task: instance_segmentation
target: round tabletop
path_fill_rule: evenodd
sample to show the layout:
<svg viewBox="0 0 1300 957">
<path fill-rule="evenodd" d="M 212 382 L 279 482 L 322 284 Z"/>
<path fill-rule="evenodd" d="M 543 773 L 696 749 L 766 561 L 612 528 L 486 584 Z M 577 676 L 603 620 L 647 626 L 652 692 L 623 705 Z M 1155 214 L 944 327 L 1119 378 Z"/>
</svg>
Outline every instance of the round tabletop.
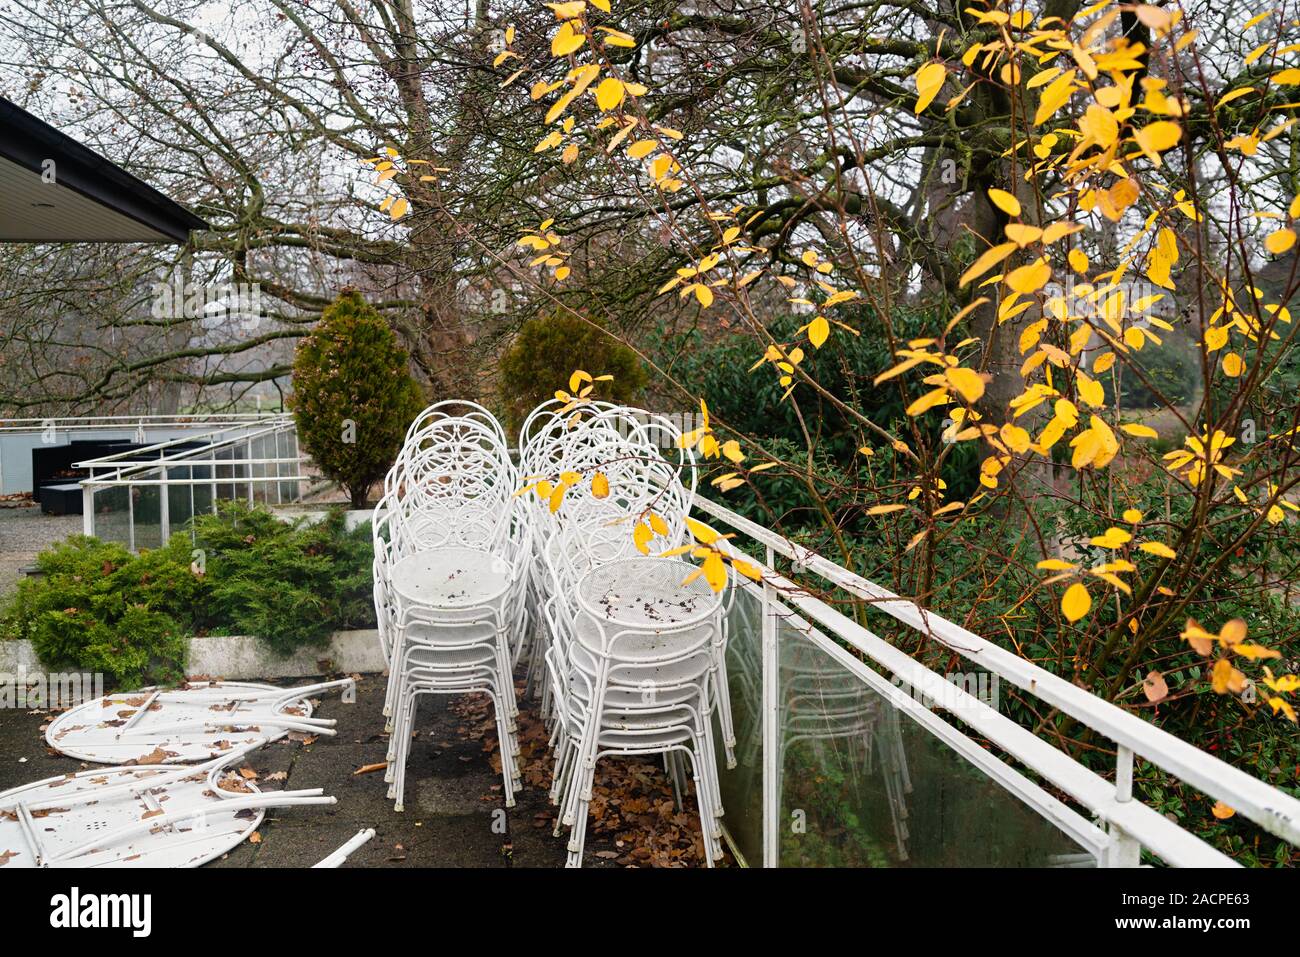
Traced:
<svg viewBox="0 0 1300 957">
<path fill-rule="evenodd" d="M 509 566 L 505 560 L 484 550 L 457 546 L 449 546 L 416 552 L 398 561 L 390 572 L 391 587 L 401 599 L 426 606 L 444 608 L 464 608 L 492 603 L 507 591 L 510 583 Z"/>
<path fill-rule="evenodd" d="M 662 558 L 632 557 L 600 565 L 583 575 L 577 586 L 577 599 L 581 608 L 597 620 L 617 625 L 648 630 L 673 629 L 704 620 L 716 613 L 721 606 L 722 594 L 713 592 L 701 574 L 688 584 L 682 582 L 700 569 L 685 561 Z"/>
</svg>

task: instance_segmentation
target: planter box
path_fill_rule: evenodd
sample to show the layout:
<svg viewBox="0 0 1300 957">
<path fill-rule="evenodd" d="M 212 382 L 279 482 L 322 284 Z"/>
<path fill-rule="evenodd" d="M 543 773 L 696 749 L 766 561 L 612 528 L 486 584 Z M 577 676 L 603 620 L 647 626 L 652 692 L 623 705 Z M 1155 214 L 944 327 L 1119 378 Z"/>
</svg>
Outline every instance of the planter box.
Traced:
<svg viewBox="0 0 1300 957">
<path fill-rule="evenodd" d="M 190 638 L 186 674 L 233 680 L 253 680 L 306 677 L 332 673 L 379 673 L 386 668 L 376 629 L 335 632 L 328 646 L 318 649 L 304 649 L 289 658 L 277 658 L 265 644 L 250 636 L 210 636 Z M 0 641 L 0 674 L 32 673 L 44 671 L 29 641 Z"/>
</svg>

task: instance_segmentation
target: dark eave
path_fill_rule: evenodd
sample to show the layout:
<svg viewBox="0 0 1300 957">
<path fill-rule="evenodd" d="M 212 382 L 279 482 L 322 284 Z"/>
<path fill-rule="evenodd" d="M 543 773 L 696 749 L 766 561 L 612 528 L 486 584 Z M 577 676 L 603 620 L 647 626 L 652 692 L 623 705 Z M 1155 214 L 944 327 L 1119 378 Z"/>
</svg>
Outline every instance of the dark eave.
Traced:
<svg viewBox="0 0 1300 957">
<path fill-rule="evenodd" d="M 4 185 L 4 196 L 0 198 L 0 241 L 29 242 L 188 242 L 190 231 L 210 228 L 205 221 L 107 159 L 0 96 L 0 178 Z M 54 183 L 41 176 L 53 160 Z"/>
</svg>

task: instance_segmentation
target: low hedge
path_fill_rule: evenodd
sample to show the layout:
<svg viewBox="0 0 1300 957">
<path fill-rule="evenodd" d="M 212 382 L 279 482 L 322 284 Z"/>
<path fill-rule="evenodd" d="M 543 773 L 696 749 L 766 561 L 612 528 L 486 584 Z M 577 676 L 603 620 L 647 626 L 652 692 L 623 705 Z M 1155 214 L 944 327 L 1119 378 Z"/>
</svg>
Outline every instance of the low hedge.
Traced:
<svg viewBox="0 0 1300 957">
<path fill-rule="evenodd" d="M 173 682 L 183 676 L 186 637 L 209 634 L 255 635 L 283 658 L 303 647 L 323 647 L 335 630 L 374 627 L 371 587 L 372 551 L 368 524 L 347 531 L 343 511 L 334 509 L 321 523 L 283 522 L 265 508 L 222 502 L 217 513 L 196 517 L 188 534 L 174 535 L 165 547 L 133 554 L 120 545 L 77 534 L 41 554 L 36 561 L 41 576 L 24 579 L 0 611 L 0 638 L 30 640 L 45 667 L 99 672 L 118 686 Z"/>
</svg>

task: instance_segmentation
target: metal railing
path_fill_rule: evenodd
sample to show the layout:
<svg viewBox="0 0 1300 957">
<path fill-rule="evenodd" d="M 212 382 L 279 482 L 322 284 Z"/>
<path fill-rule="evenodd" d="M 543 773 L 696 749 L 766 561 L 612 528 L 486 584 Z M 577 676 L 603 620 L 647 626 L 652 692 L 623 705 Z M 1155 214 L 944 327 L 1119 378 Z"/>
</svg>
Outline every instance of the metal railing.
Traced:
<svg viewBox="0 0 1300 957">
<path fill-rule="evenodd" d="M 123 440 L 142 444 L 183 438 L 222 429 L 254 426 L 274 420 L 278 416 L 259 413 L 198 413 L 185 415 L 128 415 L 0 419 L 0 495 L 33 490 L 32 450 L 60 445 L 70 440 Z"/>
<path fill-rule="evenodd" d="M 272 505 L 299 501 L 311 477 L 303 473 L 295 425 L 288 415 L 227 424 L 205 432 L 75 463 L 76 468 L 89 470 L 90 477 L 80 482 L 83 498 L 83 533 L 125 544 L 130 548 L 161 547 L 196 514 L 215 511 L 220 501 L 236 499 Z"/>
<path fill-rule="evenodd" d="M 737 768 L 722 770 L 727 834 L 739 857 L 767 866 L 812 863 L 870 864 L 845 857 L 848 844 L 865 842 L 866 855 L 934 865 L 1138 866 L 1143 851 L 1173 866 L 1236 866 L 1234 861 L 1132 794 L 1135 756 L 1225 805 L 1266 832 L 1300 847 L 1300 801 L 999 646 L 853 573 L 712 501 L 696 498 L 694 508 L 722 531 L 736 531 L 760 556 L 733 549 L 764 569 L 763 583 L 741 580 L 729 611 L 728 672 L 739 742 Z M 787 559 L 798 575 L 860 600 L 868 610 L 926 636 L 997 683 L 1006 682 L 1116 744 L 1115 779 L 1107 780 L 1046 739 L 1006 716 L 969 680 L 952 682 L 778 572 L 778 558 Z M 809 796 L 810 781 L 836 781 L 834 793 Z"/>
</svg>

